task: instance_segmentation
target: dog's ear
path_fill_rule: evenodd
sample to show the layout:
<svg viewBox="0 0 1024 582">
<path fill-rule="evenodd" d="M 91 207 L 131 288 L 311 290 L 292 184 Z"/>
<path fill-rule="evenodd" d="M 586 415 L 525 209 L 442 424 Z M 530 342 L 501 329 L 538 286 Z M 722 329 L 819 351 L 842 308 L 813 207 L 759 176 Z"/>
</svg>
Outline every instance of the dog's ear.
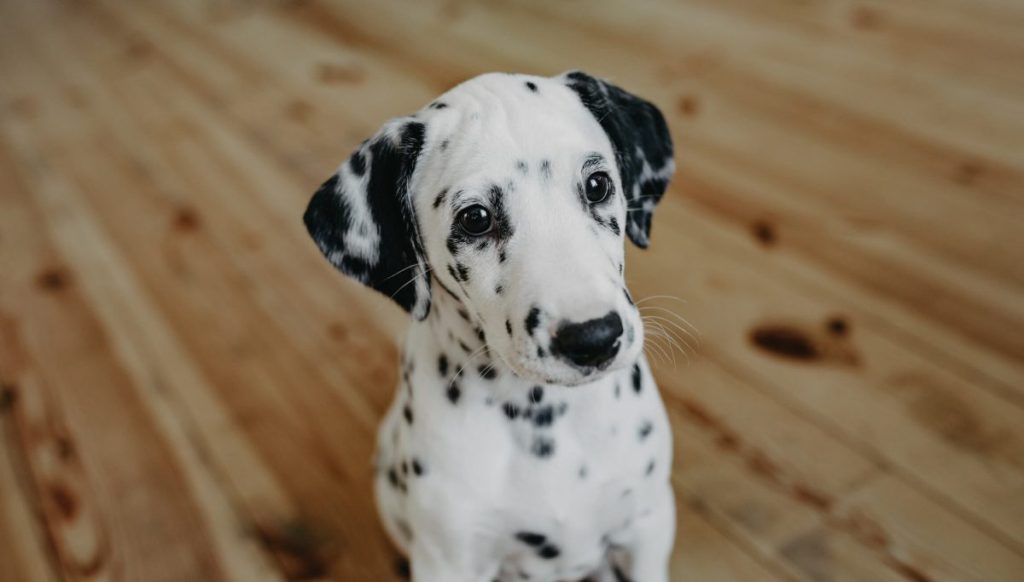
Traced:
<svg viewBox="0 0 1024 582">
<path fill-rule="evenodd" d="M 562 75 L 565 84 L 578 95 L 582 103 L 600 124 L 609 138 L 614 150 L 627 203 L 627 234 L 638 247 L 648 247 L 653 209 L 662 196 L 674 171 L 673 144 L 663 115 L 654 105 L 609 83 L 579 71 L 571 71 Z"/>
<path fill-rule="evenodd" d="M 390 121 L 372 138 L 363 143 L 314 194 L 303 217 L 307 230 L 326 258 L 339 270 L 390 297 L 419 320 L 425 319 L 430 307 L 430 282 L 409 185 L 425 140 L 425 127 L 422 123 L 406 118 Z"/>
</svg>

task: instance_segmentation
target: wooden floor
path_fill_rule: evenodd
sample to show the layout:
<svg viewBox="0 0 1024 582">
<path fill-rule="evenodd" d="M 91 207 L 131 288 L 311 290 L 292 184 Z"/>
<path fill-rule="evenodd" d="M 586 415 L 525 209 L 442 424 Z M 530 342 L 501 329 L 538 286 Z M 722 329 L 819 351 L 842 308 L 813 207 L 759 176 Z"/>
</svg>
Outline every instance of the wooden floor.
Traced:
<svg viewBox="0 0 1024 582">
<path fill-rule="evenodd" d="M 703 341 L 688 357 L 649 347 L 675 429 L 679 533 L 672 580 L 1024 581 L 1024 3 L 1016 0 L 656 0 L 623 4 L 584 1 L 285 1 L 203 0 L 172 2 L 1 0 L 0 22 L 0 579 L 173 581 L 314 579 L 381 582 L 402 576 L 370 503 L 372 435 L 396 382 L 396 339 L 406 319 L 387 300 L 336 275 L 308 240 L 299 217 L 310 194 L 348 152 L 388 117 L 411 112 L 460 80 L 491 69 L 550 74 L 577 67 L 609 78 L 659 104 L 675 134 L 680 172 L 656 215 L 652 249 L 631 253 L 627 271 L 634 294 L 693 321 Z"/>
</svg>

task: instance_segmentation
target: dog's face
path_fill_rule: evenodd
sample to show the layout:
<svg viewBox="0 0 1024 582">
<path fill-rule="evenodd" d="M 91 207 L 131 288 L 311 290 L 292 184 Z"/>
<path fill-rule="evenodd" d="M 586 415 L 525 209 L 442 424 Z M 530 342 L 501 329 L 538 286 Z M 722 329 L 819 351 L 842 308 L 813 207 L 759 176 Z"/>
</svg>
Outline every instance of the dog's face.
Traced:
<svg viewBox="0 0 1024 582">
<path fill-rule="evenodd" d="M 651 214 L 673 171 L 672 146 L 664 119 L 654 106 L 603 81 L 576 72 L 552 78 L 488 73 L 459 85 L 413 116 L 393 120 L 351 156 L 315 195 L 304 218 L 312 236 L 335 267 L 388 295 L 421 320 L 429 314 L 432 292 L 454 297 L 486 338 L 488 348 L 518 375 L 535 381 L 571 385 L 594 380 L 601 374 L 633 363 L 643 346 L 643 327 L 623 280 L 624 235 L 643 248 L 648 244 Z"/>
</svg>

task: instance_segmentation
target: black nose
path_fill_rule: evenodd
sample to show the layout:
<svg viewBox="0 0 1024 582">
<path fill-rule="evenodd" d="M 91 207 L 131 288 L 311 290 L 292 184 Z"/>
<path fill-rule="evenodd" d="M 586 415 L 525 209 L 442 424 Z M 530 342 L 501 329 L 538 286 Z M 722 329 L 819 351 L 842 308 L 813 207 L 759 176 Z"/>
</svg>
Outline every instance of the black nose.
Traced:
<svg viewBox="0 0 1024 582">
<path fill-rule="evenodd" d="M 618 352 L 620 345 L 619 339 L 623 331 L 621 317 L 614 311 L 602 317 L 579 323 L 565 323 L 559 327 L 552 341 L 551 348 L 554 354 L 579 366 L 591 367 L 603 364 L 611 360 Z"/>
</svg>

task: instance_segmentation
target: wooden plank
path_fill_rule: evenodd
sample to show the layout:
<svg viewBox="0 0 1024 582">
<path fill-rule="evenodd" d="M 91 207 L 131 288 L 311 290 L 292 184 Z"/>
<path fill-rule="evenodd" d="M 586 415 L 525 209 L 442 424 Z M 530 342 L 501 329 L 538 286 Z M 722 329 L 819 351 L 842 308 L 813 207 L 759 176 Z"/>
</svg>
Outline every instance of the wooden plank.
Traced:
<svg viewBox="0 0 1024 582">
<path fill-rule="evenodd" d="M 29 206 L 26 192 L 16 187 L 6 153 L 0 159 L 5 180 L 0 229 L 19 243 L 0 246 L 0 259 L 7 281 L 1 292 L 3 377 L 17 433 L 17 444 L 28 465 L 34 495 L 39 498 L 49 543 L 58 559 L 62 576 L 72 579 L 108 579 L 143 571 L 150 580 L 224 579 L 223 563 L 210 550 L 209 532 L 164 440 L 154 431 L 106 337 L 80 296 L 76 272 L 41 238 L 46 228 L 37 211 Z"/>
</svg>

